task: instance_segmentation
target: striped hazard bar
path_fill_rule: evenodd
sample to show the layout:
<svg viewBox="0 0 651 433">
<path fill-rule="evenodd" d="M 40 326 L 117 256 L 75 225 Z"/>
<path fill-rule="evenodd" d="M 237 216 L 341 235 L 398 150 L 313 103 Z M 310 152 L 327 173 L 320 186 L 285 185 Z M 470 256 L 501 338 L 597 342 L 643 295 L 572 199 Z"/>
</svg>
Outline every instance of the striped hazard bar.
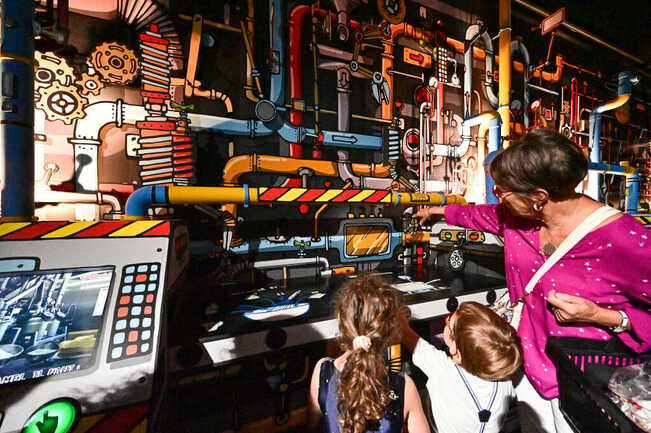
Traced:
<svg viewBox="0 0 651 433">
<path fill-rule="evenodd" d="M 647 214 L 649 215 L 635 215 L 635 218 L 639 221 L 644 225 L 646 226 L 650 226 L 651 224 L 651 214 Z"/>
<path fill-rule="evenodd" d="M 74 238 L 97 238 L 158 237 L 170 235 L 170 221 L 148 220 L 146 221 L 87 221 L 81 222 L 42 222 L 0 223 L 0 241 L 11 240 L 53 239 Z"/>
<path fill-rule="evenodd" d="M 300 203 L 309 202 L 314 202 L 318 203 L 322 202 L 371 203 L 388 204 L 392 203 L 391 198 L 391 191 L 387 190 L 334 189 L 320 189 L 273 187 L 271 188 L 261 187 L 258 190 L 258 201 L 263 202 L 296 202 Z"/>
</svg>

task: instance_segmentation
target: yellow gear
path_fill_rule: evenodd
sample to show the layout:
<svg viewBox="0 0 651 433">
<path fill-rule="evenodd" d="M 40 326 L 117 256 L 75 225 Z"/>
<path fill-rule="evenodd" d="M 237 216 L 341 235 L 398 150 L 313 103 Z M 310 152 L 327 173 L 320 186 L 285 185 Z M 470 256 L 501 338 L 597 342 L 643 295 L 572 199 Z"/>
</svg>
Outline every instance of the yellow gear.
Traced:
<svg viewBox="0 0 651 433">
<path fill-rule="evenodd" d="M 100 75 L 103 81 L 115 84 L 120 84 L 122 85 L 131 83 L 137 76 L 139 69 L 139 63 L 138 58 L 134 52 L 123 45 L 115 42 L 106 42 L 96 48 L 90 55 L 90 59 L 95 69 Z"/>
<path fill-rule="evenodd" d="M 46 114 L 47 120 L 52 121 L 60 120 L 67 124 L 71 124 L 74 119 L 84 118 L 85 114 L 83 109 L 88 103 L 88 99 L 79 94 L 79 90 L 75 85 L 65 86 L 61 85 L 58 81 L 54 81 L 52 85 L 48 87 L 39 87 L 38 92 L 40 99 L 35 104 L 35 108 L 43 110 Z"/>
<path fill-rule="evenodd" d="M 39 65 L 35 70 L 35 76 L 34 85 L 35 91 L 42 87 L 47 87 L 56 81 L 65 86 L 71 85 L 75 80 L 73 68 L 68 63 L 66 59 L 57 55 L 52 52 L 47 52 L 43 53 L 36 51 L 34 56 Z"/>
<path fill-rule="evenodd" d="M 79 83 L 82 95 L 92 95 L 99 96 L 101 89 L 105 87 L 104 83 L 100 79 L 99 74 L 90 75 L 87 73 L 82 73 L 82 77 Z"/>
</svg>

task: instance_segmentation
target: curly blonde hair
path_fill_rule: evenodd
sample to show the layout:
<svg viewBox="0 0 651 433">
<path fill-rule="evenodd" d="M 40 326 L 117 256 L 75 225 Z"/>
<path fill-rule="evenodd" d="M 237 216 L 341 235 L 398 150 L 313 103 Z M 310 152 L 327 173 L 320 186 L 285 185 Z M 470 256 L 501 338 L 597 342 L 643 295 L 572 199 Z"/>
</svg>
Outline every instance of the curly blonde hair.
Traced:
<svg viewBox="0 0 651 433">
<path fill-rule="evenodd" d="M 339 322 L 339 344 L 343 350 L 351 350 L 338 382 L 338 409 L 342 433 L 362 433 L 383 418 L 386 406 L 390 403 L 388 370 L 384 363 L 384 356 L 388 346 L 399 341 L 402 320 L 409 317 L 409 310 L 399 293 L 379 277 L 365 276 L 356 279 L 340 290 L 335 301 L 335 309 Z M 353 339 L 359 336 L 368 336 L 372 343 L 367 352 L 362 348 L 353 349 Z"/>
</svg>

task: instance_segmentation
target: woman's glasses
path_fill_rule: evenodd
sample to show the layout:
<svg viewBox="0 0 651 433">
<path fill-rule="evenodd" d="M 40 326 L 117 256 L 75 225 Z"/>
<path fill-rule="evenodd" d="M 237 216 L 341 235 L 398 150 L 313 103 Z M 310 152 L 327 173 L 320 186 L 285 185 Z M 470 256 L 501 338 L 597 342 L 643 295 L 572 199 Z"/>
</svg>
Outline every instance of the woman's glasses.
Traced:
<svg viewBox="0 0 651 433">
<path fill-rule="evenodd" d="M 493 185 L 492 190 L 492 194 L 499 200 L 501 200 L 508 195 L 513 193 L 513 191 L 504 190 L 498 186 L 497 185 Z"/>
</svg>

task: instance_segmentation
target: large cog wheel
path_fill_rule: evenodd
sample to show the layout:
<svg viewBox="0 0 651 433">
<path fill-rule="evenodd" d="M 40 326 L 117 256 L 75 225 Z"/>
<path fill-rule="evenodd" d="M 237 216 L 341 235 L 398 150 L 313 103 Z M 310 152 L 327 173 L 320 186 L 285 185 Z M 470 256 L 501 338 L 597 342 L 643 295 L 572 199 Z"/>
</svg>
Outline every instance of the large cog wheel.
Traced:
<svg viewBox="0 0 651 433">
<path fill-rule="evenodd" d="M 123 45 L 115 42 L 106 42 L 96 48 L 90 55 L 90 59 L 94 68 L 101 76 L 102 80 L 109 83 L 125 85 L 130 83 L 136 78 L 139 68 L 138 58 L 134 52 Z"/>
<path fill-rule="evenodd" d="M 55 81 L 65 86 L 71 86 L 75 79 L 74 71 L 65 58 L 58 56 L 52 52 L 47 52 L 43 53 L 35 51 L 35 59 L 38 63 L 38 67 L 35 69 L 34 82 L 35 93 L 40 88 L 50 86 Z"/>
<path fill-rule="evenodd" d="M 78 84 L 81 89 L 81 94 L 86 96 L 90 95 L 99 96 L 101 89 L 105 87 L 98 74 L 90 75 L 87 73 L 82 73 L 82 77 Z"/>
<path fill-rule="evenodd" d="M 35 108 L 45 111 L 47 119 L 50 121 L 62 120 L 65 124 L 71 124 L 73 120 L 85 117 L 85 113 L 83 109 L 88 103 L 88 99 L 79 94 L 79 90 L 75 85 L 67 86 L 63 86 L 56 80 L 51 86 L 38 88 L 38 92 L 40 99 L 35 104 Z"/>
</svg>

